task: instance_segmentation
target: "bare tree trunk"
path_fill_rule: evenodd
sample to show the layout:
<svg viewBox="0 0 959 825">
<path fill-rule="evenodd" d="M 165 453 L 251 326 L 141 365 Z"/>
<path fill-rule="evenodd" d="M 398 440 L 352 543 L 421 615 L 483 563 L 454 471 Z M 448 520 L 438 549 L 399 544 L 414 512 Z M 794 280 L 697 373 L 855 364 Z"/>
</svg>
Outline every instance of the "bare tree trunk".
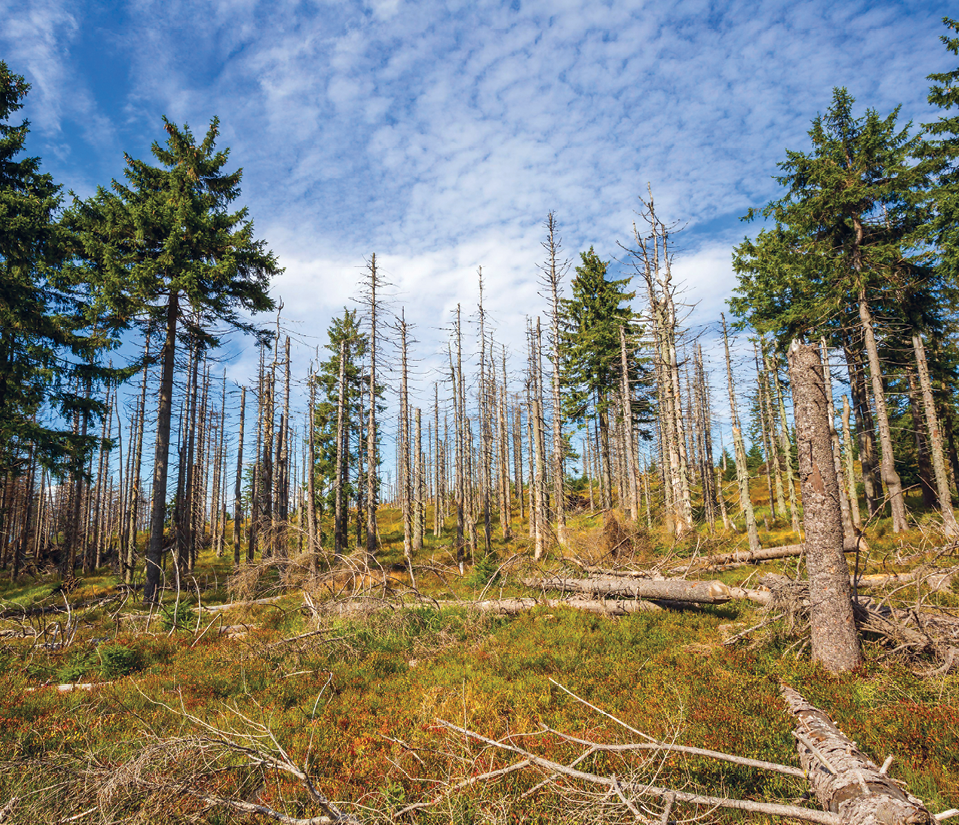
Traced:
<svg viewBox="0 0 959 825">
<path fill-rule="evenodd" d="M 623 414 L 623 425 L 625 453 L 625 458 L 627 466 L 627 478 L 628 500 L 630 516 L 634 523 L 639 520 L 639 496 L 637 482 L 637 463 L 633 430 L 633 418 L 631 401 L 632 391 L 630 385 L 625 332 L 622 325 L 619 330 L 621 350 L 621 366 L 622 378 L 621 382 Z"/>
<path fill-rule="evenodd" d="M 553 441 L 552 460 L 553 492 L 557 542 L 562 548 L 567 545 L 564 483 L 564 455 L 562 435 L 563 416 L 560 395 L 561 369 L 559 324 L 561 311 L 560 304 L 560 288 L 562 279 L 568 267 L 568 262 L 558 260 L 561 244 L 558 234 L 558 228 L 554 213 L 550 212 L 546 220 L 547 238 L 543 245 L 548 256 L 543 268 L 550 294 L 551 304 L 550 315 L 552 343 L 551 351 L 552 371 L 552 431 Z"/>
<path fill-rule="evenodd" d="M 501 533 L 504 543 L 511 540 L 511 499 L 509 477 L 509 436 L 507 424 L 508 414 L 506 409 L 505 386 L 506 382 L 505 365 L 505 351 L 504 349 L 503 381 L 497 406 L 499 441 L 499 461 L 500 515 Z"/>
<path fill-rule="evenodd" d="M 178 312 L 178 295 L 174 290 L 169 296 L 167 308 L 166 335 L 161 356 L 162 367 L 159 391 L 158 413 L 153 482 L 153 496 L 149 543 L 147 552 L 144 591 L 144 604 L 157 604 L 160 580 L 166 510 L 167 471 L 168 467 L 175 353 Z"/>
<path fill-rule="evenodd" d="M 415 428 L 414 445 L 415 449 L 413 473 L 413 533 L 412 548 L 414 552 L 422 550 L 424 541 L 425 504 L 424 499 L 424 465 L 422 445 L 421 410 L 417 407 L 414 412 L 415 422 Z M 411 558 L 410 562 L 411 580 L 415 582 Z"/>
<path fill-rule="evenodd" d="M 829 423 L 830 410 L 823 381 L 823 366 L 815 348 L 793 341 L 789 353 L 790 377 L 792 385 L 804 516 L 806 560 L 810 586 L 811 655 L 833 673 L 854 670 L 862 661 L 853 614 L 848 566 L 843 553 L 843 530 L 838 479 L 836 475 Z"/>
<path fill-rule="evenodd" d="M 729 347 L 727 325 L 722 315 L 727 373 L 732 430 L 736 462 L 736 467 L 740 498 L 740 503 L 745 519 L 750 551 L 755 552 L 759 550 L 760 546 L 754 512 L 749 493 L 749 478 L 746 455 L 740 427 L 733 380 Z"/>
<path fill-rule="evenodd" d="M 825 389 L 830 437 L 834 456 L 834 462 L 844 535 L 844 540 L 851 540 L 855 538 L 855 532 L 851 516 L 850 507 L 843 482 L 843 475 L 840 440 L 835 425 L 835 410 L 832 386 L 832 377 L 828 357 L 828 350 L 825 338 L 821 336 L 820 343 L 820 350 L 823 367 L 824 389 Z"/>
<path fill-rule="evenodd" d="M 443 523 L 443 510 L 445 499 L 445 492 L 443 482 L 443 474 L 442 470 L 439 423 L 439 402 L 438 398 L 439 384 L 434 381 L 434 431 L 435 435 L 434 448 L 434 510 L 433 533 L 435 539 L 441 539 Z"/>
<path fill-rule="evenodd" d="M 289 491 L 290 465 L 289 435 L 290 423 L 290 380 L 291 376 L 290 337 L 286 335 L 285 342 L 284 373 L 284 394 L 283 411 L 280 418 L 279 441 L 277 448 L 276 494 L 277 504 L 276 543 L 279 552 L 285 557 L 288 552 Z"/>
<path fill-rule="evenodd" d="M 466 462 L 465 449 L 465 424 L 462 397 L 463 393 L 461 315 L 461 309 L 458 303 L 456 315 L 456 335 L 457 357 L 455 368 L 452 362 L 452 351 L 450 354 L 453 391 L 455 441 L 456 531 L 455 547 L 457 561 L 463 573 L 464 557 L 465 500 L 466 488 L 464 475 Z"/>
<path fill-rule="evenodd" d="M 925 410 L 926 423 L 929 433 L 931 454 L 939 502 L 944 524 L 944 531 L 947 536 L 953 537 L 959 534 L 959 527 L 954 514 L 944 459 L 942 438 L 937 417 L 923 341 L 919 334 L 914 334 L 912 339 L 919 375 L 919 379 Z"/>
<path fill-rule="evenodd" d="M 519 519 L 522 520 L 526 517 L 525 506 L 523 462 L 522 429 L 522 413 L 520 404 L 517 404 L 513 412 L 513 447 L 514 469 L 514 482 L 516 491 Z"/>
<path fill-rule="evenodd" d="M 405 308 L 397 322 L 396 330 L 400 337 L 401 361 L 399 418 L 397 436 L 398 461 L 397 466 L 397 479 L 403 523 L 403 540 L 404 556 L 408 567 L 412 572 L 413 530 L 413 481 L 411 463 L 410 413 L 408 397 L 408 368 L 407 359 L 408 329 L 405 320 Z"/>
<path fill-rule="evenodd" d="M 916 452 L 916 461 L 923 508 L 931 508 L 937 506 L 938 500 L 933 477 L 933 471 L 929 449 L 928 437 L 924 423 L 924 411 L 921 398 L 921 392 L 915 366 L 907 363 L 904 367 L 904 371 L 907 381 L 909 405 L 912 422 L 912 431 Z"/>
<path fill-rule="evenodd" d="M 843 437 L 845 449 L 845 458 L 846 480 L 850 504 L 851 516 L 854 526 L 857 530 L 861 529 L 862 525 L 854 466 L 852 443 L 850 427 L 850 407 L 848 397 L 844 395 L 842 416 L 843 430 Z"/>
<path fill-rule="evenodd" d="M 319 553 L 318 528 L 316 515 L 316 491 L 315 486 L 316 464 L 316 437 L 315 433 L 316 377 L 311 365 L 309 380 L 309 398 L 306 424 L 308 429 L 307 442 L 306 483 L 307 551 L 310 556 L 311 570 L 316 574 L 319 569 Z M 334 531 L 334 555 L 338 561 L 342 551 L 343 532 L 342 505 L 342 488 L 340 481 L 342 438 L 342 382 L 339 391 L 337 438 L 337 467 L 335 483 L 335 493 L 336 501 Z M 343 360 L 345 341 L 340 341 L 340 382 L 343 378 Z"/>
<path fill-rule="evenodd" d="M 789 429 L 783 395 L 779 379 L 779 372 L 778 363 L 771 359 L 770 364 L 780 421 L 780 446 L 785 467 L 791 526 L 797 537 L 801 538 L 798 510 L 796 498 L 795 477 L 793 470 Z"/>
<path fill-rule="evenodd" d="M 376 402 L 377 390 L 377 355 L 376 351 L 377 335 L 377 311 L 378 307 L 377 290 L 379 279 L 374 252 L 369 263 L 370 298 L 369 303 L 370 316 L 369 359 L 369 401 L 366 452 L 367 478 L 366 501 L 366 544 L 367 566 L 375 555 L 377 547 L 377 527 L 378 477 Z"/>
<path fill-rule="evenodd" d="M 771 512 L 774 519 L 778 517 L 778 513 L 774 496 L 773 483 L 773 455 L 774 449 L 771 445 L 771 435 L 767 423 L 765 399 L 765 395 L 762 388 L 764 380 L 763 372 L 760 366 L 758 347 L 754 341 L 753 346 L 757 380 L 757 401 L 764 459 L 767 489 L 767 493 Z"/>
<path fill-rule="evenodd" d="M 241 505 L 244 433 L 245 419 L 246 388 L 244 385 L 241 389 L 241 401 L 237 463 L 234 492 L 234 529 L 233 533 L 234 559 L 235 566 L 239 566 L 241 557 L 242 529 L 242 510 Z"/>
<path fill-rule="evenodd" d="M 339 351 L 336 442 L 336 462 L 334 484 L 334 556 L 338 561 L 345 552 L 347 540 L 347 510 L 344 500 L 344 455 L 347 450 L 345 439 L 346 405 L 346 341 L 341 339 Z M 313 419 L 315 407 L 315 376 L 311 379 L 309 456 L 308 462 L 309 468 L 309 497 L 308 522 L 310 534 L 310 553 L 316 553 L 315 497 L 314 485 L 315 465 L 315 425 Z"/>
<path fill-rule="evenodd" d="M 901 481 L 895 468 L 891 433 L 887 411 L 877 344 L 874 333 L 872 317 L 864 293 L 859 297 L 859 313 L 864 335 L 864 340 L 871 378 L 876 410 L 876 416 L 880 438 L 882 477 L 888 491 L 892 512 L 893 532 L 898 533 L 908 529 L 907 514 Z"/>
<path fill-rule="evenodd" d="M 847 342 L 844 346 L 856 419 L 856 426 L 859 444 L 859 456 L 862 468 L 863 483 L 868 515 L 873 517 L 881 507 L 882 484 L 879 476 L 874 434 L 875 428 L 869 402 L 864 369 L 860 352 L 855 349 L 855 343 Z"/>
</svg>

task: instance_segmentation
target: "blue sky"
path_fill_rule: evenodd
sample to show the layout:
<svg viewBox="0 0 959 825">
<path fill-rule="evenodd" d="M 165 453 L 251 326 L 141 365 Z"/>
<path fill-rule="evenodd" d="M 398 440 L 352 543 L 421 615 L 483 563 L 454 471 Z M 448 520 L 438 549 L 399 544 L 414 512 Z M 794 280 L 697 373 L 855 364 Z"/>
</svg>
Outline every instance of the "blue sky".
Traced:
<svg viewBox="0 0 959 825">
<path fill-rule="evenodd" d="M 846 85 L 860 106 L 886 113 L 901 103 L 902 121 L 927 122 L 937 116 L 926 103 L 928 73 L 955 68 L 939 39 L 952 2 L 923 2 L 631 2 L 507 0 L 497 2 L 159 0 L 101 3 L 79 0 L 0 0 L 0 58 L 33 85 L 25 110 L 33 125 L 28 147 L 61 184 L 83 196 L 123 173 L 123 152 L 146 158 L 151 142 L 162 138 L 161 115 L 201 133 L 216 114 L 233 164 L 244 168 L 243 196 L 258 229 L 287 270 L 273 288 L 305 352 L 324 341 L 328 320 L 350 301 L 365 258 L 375 251 L 416 334 L 423 370 L 445 346 L 444 326 L 459 301 L 469 313 L 476 303 L 476 268 L 483 266 L 487 303 L 501 339 L 512 346 L 516 370 L 522 366 L 524 316 L 546 311 L 536 288 L 544 217 L 554 209 L 569 258 L 592 245 L 606 259 L 629 241 L 638 197 L 650 183 L 662 218 L 685 224 L 674 269 L 696 306 L 690 326 L 711 326 L 733 286 L 730 249 L 750 228 L 737 217 L 777 195 L 773 176 L 786 148 L 804 149 L 810 120 L 829 105 L 832 86 Z M 239 381 L 254 359 L 248 348 L 231 370 Z M 425 372 L 419 378 L 424 405 L 432 395 Z"/>
</svg>

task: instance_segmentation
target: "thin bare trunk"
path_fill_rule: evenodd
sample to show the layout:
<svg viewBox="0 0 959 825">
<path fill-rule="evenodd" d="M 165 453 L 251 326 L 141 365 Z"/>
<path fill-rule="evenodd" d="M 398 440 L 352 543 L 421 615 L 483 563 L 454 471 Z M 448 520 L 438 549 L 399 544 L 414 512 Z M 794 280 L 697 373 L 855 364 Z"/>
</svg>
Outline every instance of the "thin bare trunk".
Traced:
<svg viewBox="0 0 959 825">
<path fill-rule="evenodd" d="M 943 452 L 942 438 L 937 417 L 923 341 L 919 334 L 915 334 L 912 338 L 925 410 L 926 423 L 930 440 L 930 449 L 940 507 L 944 523 L 944 531 L 948 536 L 953 537 L 959 534 L 959 527 L 954 514 Z"/>
</svg>

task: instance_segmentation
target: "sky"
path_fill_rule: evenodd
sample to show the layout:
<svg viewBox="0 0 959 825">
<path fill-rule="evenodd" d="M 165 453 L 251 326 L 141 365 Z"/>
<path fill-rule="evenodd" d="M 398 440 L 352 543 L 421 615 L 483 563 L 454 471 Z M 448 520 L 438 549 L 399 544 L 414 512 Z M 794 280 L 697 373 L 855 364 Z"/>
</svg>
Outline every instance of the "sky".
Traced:
<svg viewBox="0 0 959 825">
<path fill-rule="evenodd" d="M 678 225 L 674 271 L 692 305 L 689 329 L 710 335 L 733 288 L 732 247 L 757 227 L 738 221 L 746 211 L 777 196 L 776 165 L 789 149 L 805 150 L 810 120 L 829 106 L 833 86 L 846 86 L 857 100 L 857 113 L 871 106 L 884 115 L 901 104 L 901 122 L 928 123 L 938 115 L 926 103 L 929 73 L 956 68 L 941 42 L 943 16 L 957 13 L 951 2 L 866 0 L 773 2 L 512 0 L 502 2 L 223 0 L 0 0 L 0 58 L 33 85 L 23 111 L 32 125 L 27 149 L 60 184 L 84 198 L 123 173 L 124 154 L 147 159 L 152 141 L 163 140 L 162 116 L 203 135 L 213 116 L 220 118 L 219 146 L 230 147 L 230 168 L 243 167 L 242 202 L 285 271 L 274 283 L 273 296 L 284 303 L 284 325 L 295 335 L 301 372 L 313 348 L 324 345 L 329 321 L 359 294 L 358 281 L 372 252 L 392 287 L 389 307 L 414 325 L 417 397 L 427 406 L 457 302 L 470 315 L 477 301 L 477 267 L 483 267 L 486 308 L 517 373 L 523 364 L 525 318 L 547 310 L 538 282 L 546 215 L 555 212 L 566 257 L 574 262 L 591 244 L 617 275 L 641 201 L 651 190 L 661 219 Z M 234 342 L 230 378 L 245 381 L 256 358 L 249 342 Z"/>
</svg>

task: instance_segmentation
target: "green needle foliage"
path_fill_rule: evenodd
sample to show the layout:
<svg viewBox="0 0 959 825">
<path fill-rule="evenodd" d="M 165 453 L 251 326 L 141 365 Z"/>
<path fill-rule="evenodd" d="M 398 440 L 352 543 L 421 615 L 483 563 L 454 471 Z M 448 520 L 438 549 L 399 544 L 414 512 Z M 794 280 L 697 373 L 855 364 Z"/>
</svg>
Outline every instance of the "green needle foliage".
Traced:
<svg viewBox="0 0 959 825">
<path fill-rule="evenodd" d="M 89 202 L 76 202 L 70 219 L 100 277 L 95 286 L 98 302 L 130 317 L 148 321 L 150 327 L 164 330 L 164 343 L 160 356 L 161 370 L 151 524 L 144 595 L 147 601 L 153 601 L 159 582 L 164 527 L 175 355 L 179 340 L 185 332 L 190 345 L 199 349 L 219 345 L 221 336 L 213 327 L 264 335 L 244 314 L 266 311 L 274 306 L 268 292 L 270 279 L 282 271 L 263 240 L 256 240 L 245 207 L 232 212 L 229 207 L 239 196 L 242 171 L 224 172 L 229 152 L 215 149 L 219 121 L 214 118 L 203 140 L 198 144 L 188 127 L 179 127 L 165 119 L 166 145 L 152 144 L 158 167 L 126 155 L 125 183 L 114 181 L 112 193 L 101 188 Z"/>
<path fill-rule="evenodd" d="M 898 108 L 884 119 L 872 108 L 861 118 L 853 115 L 854 100 L 844 88 L 836 88 L 827 113 L 814 118 L 809 134 L 812 152 L 787 151 L 777 181 L 787 193 L 758 211 L 750 209 L 746 221 L 759 216 L 775 221 L 771 229 L 762 229 L 755 240 L 746 239 L 734 251 L 734 267 L 740 279 L 731 306 L 734 313 L 761 333 L 772 333 L 783 346 L 793 337 L 814 337 L 855 326 L 856 307 L 861 296 L 885 316 L 894 315 L 904 293 L 928 289 L 916 257 L 910 258 L 920 240 L 927 175 L 925 168 L 913 162 L 919 140 L 897 126 Z"/>
<path fill-rule="evenodd" d="M 110 320 L 98 317 L 83 283 L 69 261 L 73 238 L 57 220 L 61 201 L 60 188 L 49 174 L 42 174 L 38 157 L 20 158 L 29 129 L 27 120 L 12 126 L 7 119 L 22 106 L 30 85 L 0 62 L 0 475 L 19 471 L 27 462 L 27 446 L 41 463 L 57 472 L 79 472 L 98 439 L 70 423 L 103 413 L 103 404 L 90 394 L 93 384 L 119 376 L 99 362 L 103 350 L 112 346 L 118 326 Z"/>
<path fill-rule="evenodd" d="M 943 110 L 944 114 L 936 122 L 923 126 L 927 137 L 922 146 L 922 157 L 932 165 L 935 183 L 932 190 L 933 210 L 929 224 L 930 240 L 938 246 L 941 273 L 953 283 L 959 283 L 959 67 L 953 71 L 929 75 L 928 79 L 934 82 L 927 101 Z M 955 37 L 942 36 L 941 41 L 953 55 L 959 56 L 959 21 L 945 17 L 942 21 Z"/>
<path fill-rule="evenodd" d="M 608 277 L 608 262 L 602 261 L 592 247 L 581 254 L 581 263 L 571 284 L 572 298 L 562 300 L 562 329 L 564 360 L 562 375 L 565 384 L 563 395 L 566 419 L 581 424 L 598 414 L 601 429 L 608 427 L 608 411 L 619 397 L 622 371 L 621 358 L 620 327 L 626 330 L 628 350 L 635 350 L 635 329 L 636 317 L 629 305 L 635 293 L 627 290 L 630 278 L 615 280 Z M 630 385 L 636 386 L 640 379 L 641 365 L 634 357 L 631 361 Z"/>
</svg>

